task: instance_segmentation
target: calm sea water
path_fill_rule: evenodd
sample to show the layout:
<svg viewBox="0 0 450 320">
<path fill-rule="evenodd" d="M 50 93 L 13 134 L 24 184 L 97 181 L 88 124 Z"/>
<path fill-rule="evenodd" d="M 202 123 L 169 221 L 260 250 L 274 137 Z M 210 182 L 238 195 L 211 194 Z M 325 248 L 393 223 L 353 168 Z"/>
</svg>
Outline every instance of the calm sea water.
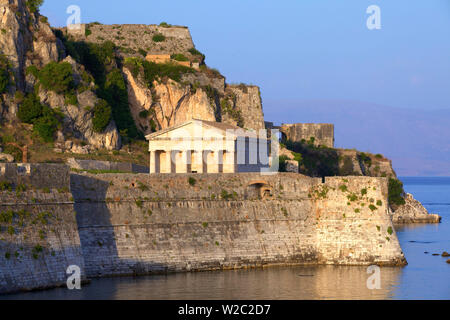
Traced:
<svg viewBox="0 0 450 320">
<path fill-rule="evenodd" d="M 440 214 L 444 221 L 438 225 L 416 225 L 397 228 L 397 233 L 409 264 L 404 268 L 385 267 L 381 268 L 381 289 L 375 290 L 367 289 L 366 281 L 369 276 L 366 267 L 343 267 L 329 266 L 266 268 L 266 269 L 192 273 L 129 278 L 96 279 L 78 291 L 71 291 L 62 288 L 43 291 L 0 296 L 0 299 L 450 299 L 450 264 L 446 264 L 446 258 L 431 255 L 435 253 L 450 252 L 450 178 L 400 178 L 404 183 L 406 191 L 413 194 L 430 212 Z"/>
</svg>

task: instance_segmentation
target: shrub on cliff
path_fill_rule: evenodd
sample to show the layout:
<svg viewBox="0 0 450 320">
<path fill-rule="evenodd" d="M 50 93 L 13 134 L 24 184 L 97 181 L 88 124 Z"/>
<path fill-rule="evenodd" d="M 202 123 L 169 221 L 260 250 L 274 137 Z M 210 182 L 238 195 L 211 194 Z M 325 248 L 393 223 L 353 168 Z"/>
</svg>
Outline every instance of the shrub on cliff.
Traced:
<svg viewBox="0 0 450 320">
<path fill-rule="evenodd" d="M 194 56 L 195 56 L 199 57 L 202 62 L 205 58 L 205 55 L 203 54 L 195 48 L 193 48 L 195 47 L 191 48 L 187 51 L 189 52 Z"/>
<path fill-rule="evenodd" d="M 165 41 L 166 37 L 162 34 L 157 34 L 153 36 L 152 40 L 155 42 L 161 42 Z"/>
<path fill-rule="evenodd" d="M 94 131 L 99 133 L 103 132 L 108 125 L 111 119 L 111 112 L 112 114 L 111 108 L 105 100 L 100 100 L 95 106 L 93 110 L 94 116 L 92 120 L 93 124 Z"/>
<path fill-rule="evenodd" d="M 189 59 L 184 55 L 180 53 L 178 54 L 173 54 L 171 55 L 171 59 L 178 61 L 189 61 Z"/>
<path fill-rule="evenodd" d="M 195 71 L 191 68 L 171 63 L 159 64 L 152 62 L 147 61 L 143 61 L 142 65 L 144 69 L 144 77 L 149 87 L 153 86 L 153 81 L 157 80 L 161 80 L 166 77 L 171 79 L 179 83 L 183 74 L 189 73 L 193 73 Z"/>
<path fill-rule="evenodd" d="M 38 98 L 33 94 L 29 94 L 23 101 L 23 102 L 19 107 L 17 115 L 18 117 L 22 122 L 32 124 L 34 120 L 41 116 L 42 115 L 43 107 L 40 102 Z"/>
<path fill-rule="evenodd" d="M 38 76 L 40 83 L 44 89 L 53 91 L 57 93 L 63 93 L 68 92 L 76 88 L 74 83 L 72 67 L 69 63 L 65 62 L 51 62 L 40 70 Z"/>
<path fill-rule="evenodd" d="M 33 131 L 45 142 L 49 142 L 53 141 L 55 132 L 58 126 L 61 122 L 64 115 L 57 112 L 47 106 L 41 104 L 38 98 L 35 94 L 29 94 L 24 99 L 19 108 L 17 115 L 20 120 L 25 123 L 33 124 Z"/>
<path fill-rule="evenodd" d="M 58 126 L 59 122 L 54 112 L 48 107 L 44 107 L 43 116 L 37 118 L 34 122 L 33 131 L 45 142 L 50 142 L 54 141 L 55 132 Z"/>
<path fill-rule="evenodd" d="M 4 55 L 0 55 L 0 94 L 5 93 L 10 82 L 9 63 L 8 59 Z"/>
<path fill-rule="evenodd" d="M 26 0 L 26 4 L 30 12 L 33 13 L 37 12 L 42 4 L 43 4 L 44 0 Z"/>
<path fill-rule="evenodd" d="M 392 205 L 397 206 L 405 204 L 405 200 L 403 197 L 404 194 L 403 183 L 397 179 L 391 178 L 389 179 L 388 194 L 389 203 L 392 207 Z"/>
</svg>

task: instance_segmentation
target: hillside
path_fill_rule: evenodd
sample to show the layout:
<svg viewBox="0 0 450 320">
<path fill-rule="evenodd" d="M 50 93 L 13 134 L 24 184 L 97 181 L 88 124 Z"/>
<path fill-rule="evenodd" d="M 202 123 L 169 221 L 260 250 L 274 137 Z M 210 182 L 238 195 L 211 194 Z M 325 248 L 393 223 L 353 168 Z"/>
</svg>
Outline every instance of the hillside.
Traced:
<svg viewBox="0 0 450 320">
<path fill-rule="evenodd" d="M 81 26 L 80 30 L 68 30 L 64 28 L 51 28 L 46 17 L 40 15 L 37 7 L 33 7 L 33 1 L 15 0 L 1 2 L 2 12 L 0 40 L 0 62 L 2 66 L 0 120 L 0 147 L 4 153 L 0 160 L 7 161 L 23 161 L 23 150 L 27 149 L 26 160 L 31 162 L 64 161 L 68 156 L 123 161 L 134 158 L 136 162 L 143 164 L 146 158 L 144 135 L 195 118 L 228 123 L 249 129 L 263 129 L 264 123 L 259 87 L 243 85 L 228 85 L 219 71 L 209 68 L 205 62 L 205 56 L 196 49 L 187 28 L 162 23 L 158 25 L 104 25 L 93 23 Z M 169 54 L 170 61 L 157 62 L 147 59 L 147 55 L 156 55 Z"/>
</svg>

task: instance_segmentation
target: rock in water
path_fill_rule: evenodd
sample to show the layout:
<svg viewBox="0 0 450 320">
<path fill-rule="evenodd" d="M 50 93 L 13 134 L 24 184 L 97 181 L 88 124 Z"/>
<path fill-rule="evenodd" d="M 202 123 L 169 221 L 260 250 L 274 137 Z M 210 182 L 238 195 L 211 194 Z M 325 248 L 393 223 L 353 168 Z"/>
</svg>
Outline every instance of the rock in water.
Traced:
<svg viewBox="0 0 450 320">
<path fill-rule="evenodd" d="M 412 194 L 407 193 L 405 197 L 405 204 L 398 207 L 392 214 L 392 219 L 394 223 L 438 223 L 441 221 L 441 217 L 436 214 L 429 214 L 428 212 L 419 201 L 415 200 Z"/>
</svg>

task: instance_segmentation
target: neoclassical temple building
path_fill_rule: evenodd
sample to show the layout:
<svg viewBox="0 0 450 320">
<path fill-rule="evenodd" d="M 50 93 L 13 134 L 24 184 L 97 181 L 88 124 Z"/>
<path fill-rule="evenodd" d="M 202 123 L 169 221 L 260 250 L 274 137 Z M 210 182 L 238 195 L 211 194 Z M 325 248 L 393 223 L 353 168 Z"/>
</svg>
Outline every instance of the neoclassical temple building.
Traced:
<svg viewBox="0 0 450 320">
<path fill-rule="evenodd" d="M 214 122 L 194 119 L 178 125 L 147 135 L 146 138 L 149 142 L 150 162 L 150 173 L 225 173 L 248 172 L 258 172 L 270 166 L 270 141 L 266 136 L 260 137 L 257 133 L 224 123 Z"/>
</svg>

